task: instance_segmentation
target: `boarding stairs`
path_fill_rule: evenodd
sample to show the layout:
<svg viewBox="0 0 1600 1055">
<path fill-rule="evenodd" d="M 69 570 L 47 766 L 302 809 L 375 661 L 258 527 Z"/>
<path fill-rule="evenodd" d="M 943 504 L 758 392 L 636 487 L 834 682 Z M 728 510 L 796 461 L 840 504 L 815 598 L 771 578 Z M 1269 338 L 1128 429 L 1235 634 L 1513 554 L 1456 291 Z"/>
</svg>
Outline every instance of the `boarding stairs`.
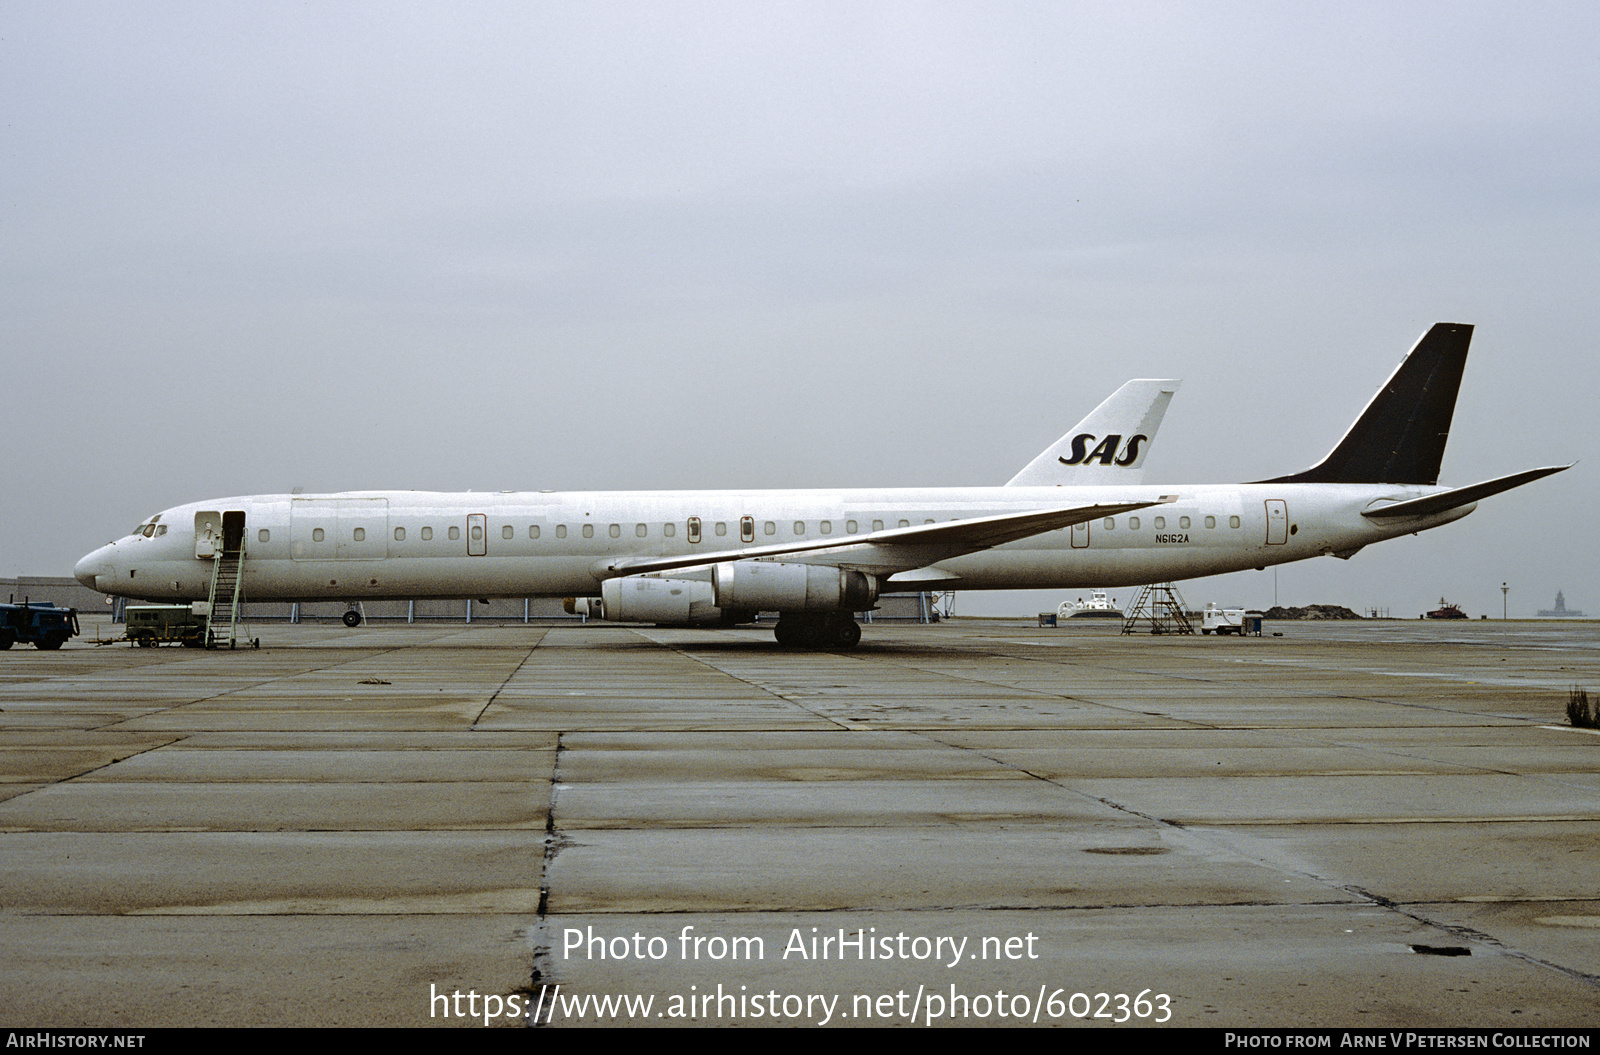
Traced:
<svg viewBox="0 0 1600 1055">
<path fill-rule="evenodd" d="M 1186 604 L 1171 582 L 1143 586 L 1134 604 L 1125 610 L 1126 615 L 1121 634 L 1131 634 L 1140 628 L 1141 623 L 1147 623 L 1151 634 L 1194 634 L 1194 629 L 1188 618 Z"/>
<path fill-rule="evenodd" d="M 215 555 L 209 598 L 208 613 L 207 647 L 214 648 L 224 647 L 235 648 L 239 637 L 239 616 L 243 601 L 242 568 L 244 553 L 242 543 L 235 548 L 220 547 Z"/>
</svg>

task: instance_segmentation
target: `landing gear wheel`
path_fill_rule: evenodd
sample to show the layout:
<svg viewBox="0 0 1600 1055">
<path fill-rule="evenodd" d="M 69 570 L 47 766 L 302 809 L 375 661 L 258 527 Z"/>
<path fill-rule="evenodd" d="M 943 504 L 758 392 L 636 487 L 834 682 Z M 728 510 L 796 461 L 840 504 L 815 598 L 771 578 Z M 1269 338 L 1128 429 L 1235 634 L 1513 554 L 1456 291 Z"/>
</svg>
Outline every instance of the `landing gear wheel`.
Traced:
<svg viewBox="0 0 1600 1055">
<path fill-rule="evenodd" d="M 852 649 L 860 642 L 861 628 L 848 613 L 793 613 L 781 615 L 773 633 L 778 644 L 783 647 L 818 649 Z"/>
<path fill-rule="evenodd" d="M 798 623 L 794 636 L 795 643 L 799 648 L 814 649 L 820 647 L 824 644 L 824 636 L 822 628 L 815 619 L 807 619 Z"/>
<path fill-rule="evenodd" d="M 795 613 L 793 614 L 782 614 L 774 630 L 775 639 L 780 646 L 788 648 L 817 648 L 825 644 L 823 627 L 817 616 L 807 613 Z"/>
<path fill-rule="evenodd" d="M 362 617 L 359 611 L 352 609 L 345 612 L 342 617 L 342 621 L 347 627 L 352 628 L 358 627 L 362 622 Z"/>
</svg>

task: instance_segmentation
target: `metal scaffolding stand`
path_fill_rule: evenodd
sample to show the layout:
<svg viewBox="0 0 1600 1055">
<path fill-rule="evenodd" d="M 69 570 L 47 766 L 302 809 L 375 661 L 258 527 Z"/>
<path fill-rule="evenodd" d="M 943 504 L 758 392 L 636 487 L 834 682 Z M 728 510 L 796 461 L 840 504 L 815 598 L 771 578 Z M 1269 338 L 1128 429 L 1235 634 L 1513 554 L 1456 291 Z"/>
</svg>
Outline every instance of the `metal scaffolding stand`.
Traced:
<svg viewBox="0 0 1600 1055">
<path fill-rule="evenodd" d="M 1122 634 L 1133 634 L 1143 621 L 1148 623 L 1150 634 L 1193 634 L 1194 630 L 1187 616 L 1187 605 L 1171 582 L 1158 584 L 1151 584 L 1143 586 L 1134 604 L 1126 609 L 1126 619 L 1122 628 Z"/>
</svg>

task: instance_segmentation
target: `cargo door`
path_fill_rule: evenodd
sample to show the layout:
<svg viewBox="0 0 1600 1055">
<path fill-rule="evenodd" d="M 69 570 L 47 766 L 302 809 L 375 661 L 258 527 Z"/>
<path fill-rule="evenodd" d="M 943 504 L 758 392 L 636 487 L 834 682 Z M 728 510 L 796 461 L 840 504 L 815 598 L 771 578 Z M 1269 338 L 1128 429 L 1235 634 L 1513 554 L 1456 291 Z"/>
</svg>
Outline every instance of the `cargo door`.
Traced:
<svg viewBox="0 0 1600 1055">
<path fill-rule="evenodd" d="M 469 556 L 486 556 L 487 535 L 486 514 L 468 514 L 467 521 L 467 551 Z"/>
<path fill-rule="evenodd" d="M 371 560 L 387 558 L 388 541 L 387 498 L 306 498 L 296 497 L 291 500 L 290 555 L 293 560 Z"/>
<path fill-rule="evenodd" d="M 381 498 L 339 499 L 337 505 L 337 560 L 373 560 L 386 558 L 388 545 L 388 500 Z"/>
</svg>

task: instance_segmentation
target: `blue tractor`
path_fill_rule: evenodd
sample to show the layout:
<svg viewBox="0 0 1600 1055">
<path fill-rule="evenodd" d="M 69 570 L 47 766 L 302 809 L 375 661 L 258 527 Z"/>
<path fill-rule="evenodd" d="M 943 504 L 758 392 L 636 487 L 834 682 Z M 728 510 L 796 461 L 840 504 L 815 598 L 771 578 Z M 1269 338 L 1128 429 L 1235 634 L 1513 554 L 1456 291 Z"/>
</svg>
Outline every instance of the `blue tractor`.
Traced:
<svg viewBox="0 0 1600 1055">
<path fill-rule="evenodd" d="M 80 633 L 76 609 L 59 607 L 49 602 L 31 603 L 26 599 L 20 604 L 14 602 L 14 595 L 11 603 L 0 604 L 0 650 L 9 649 L 16 642 L 31 643 L 41 650 L 58 650 L 69 638 Z"/>
</svg>

